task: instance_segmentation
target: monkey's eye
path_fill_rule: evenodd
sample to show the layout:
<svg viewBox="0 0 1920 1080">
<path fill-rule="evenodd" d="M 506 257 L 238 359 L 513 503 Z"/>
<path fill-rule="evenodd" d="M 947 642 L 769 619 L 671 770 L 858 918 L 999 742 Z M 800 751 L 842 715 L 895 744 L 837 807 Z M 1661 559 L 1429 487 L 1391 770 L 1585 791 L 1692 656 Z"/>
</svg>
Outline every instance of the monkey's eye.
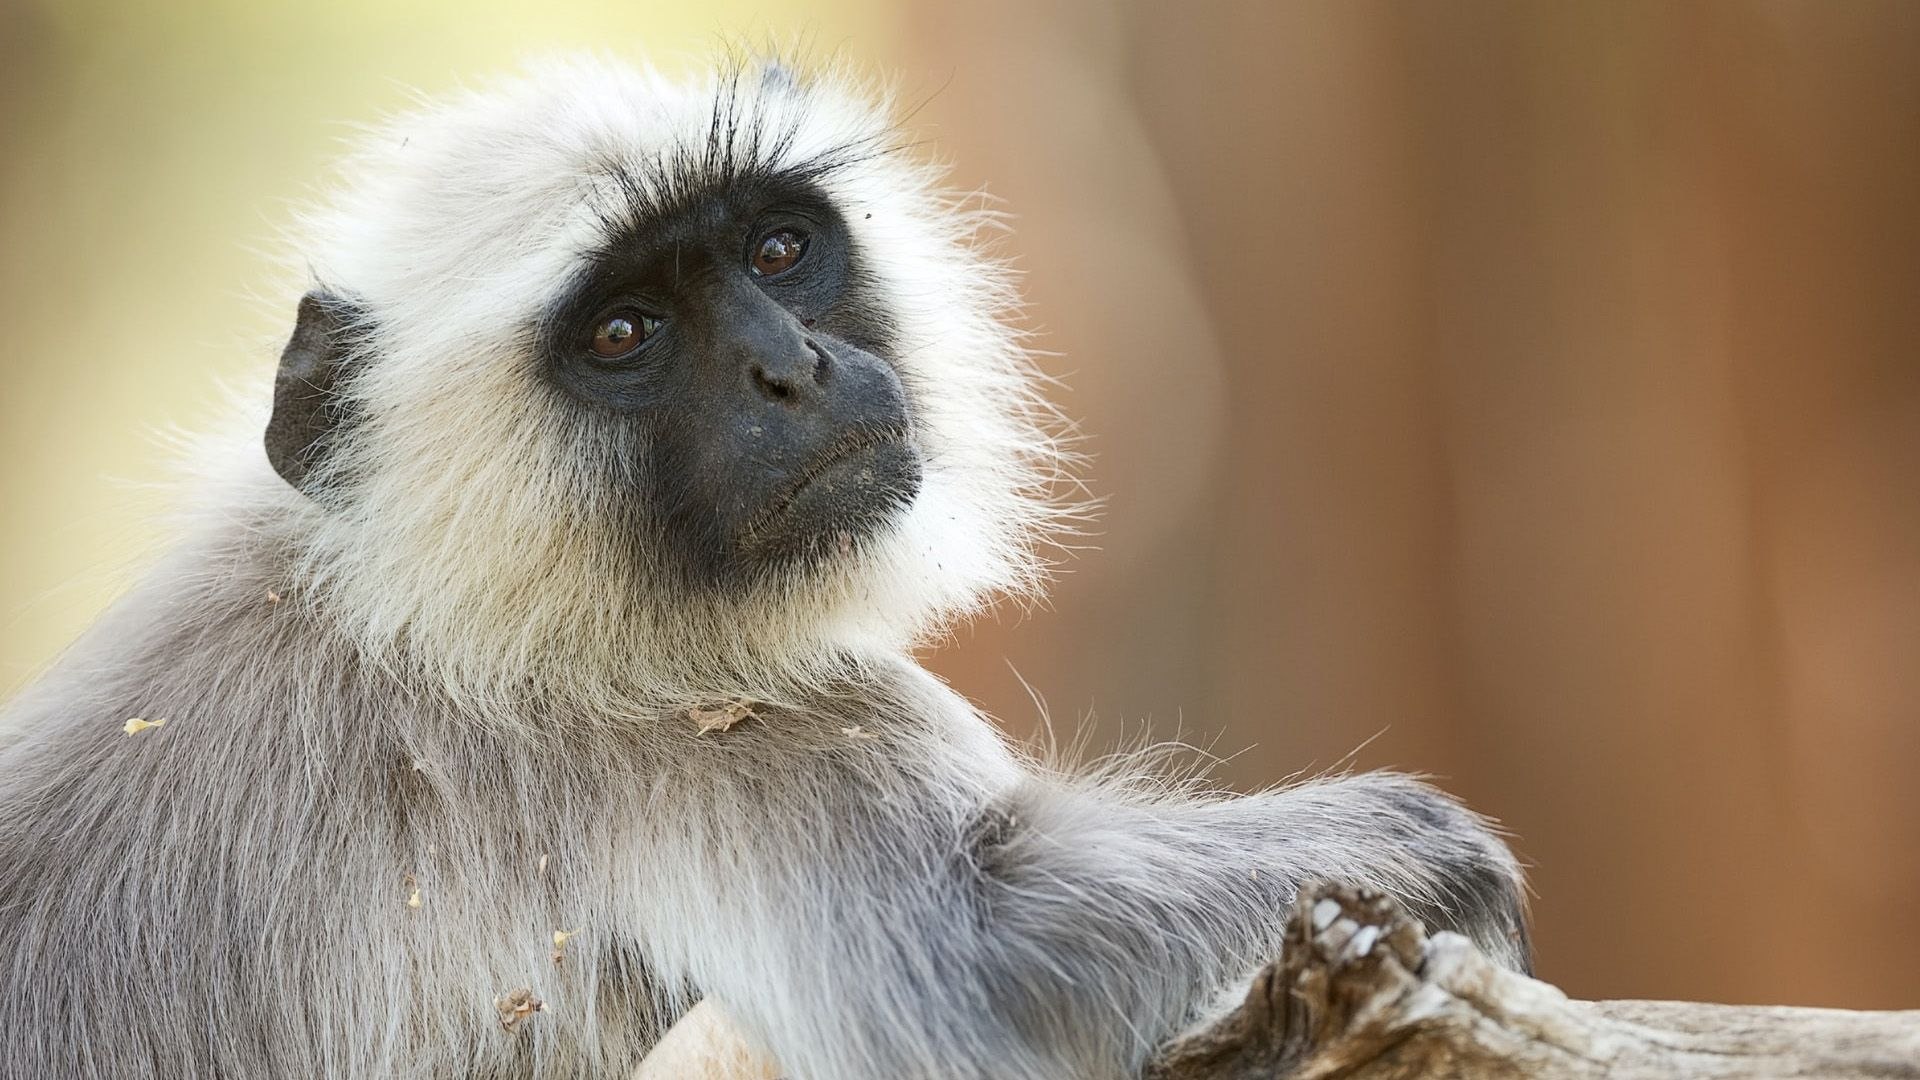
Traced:
<svg viewBox="0 0 1920 1080">
<path fill-rule="evenodd" d="M 599 358 L 611 360 L 623 359 L 636 351 L 658 330 L 662 320 L 628 307 L 612 313 L 602 318 L 595 328 L 590 344 L 591 351 Z"/>
<path fill-rule="evenodd" d="M 750 273 L 763 277 L 774 277 L 785 272 L 798 263 L 806 250 L 807 238 L 805 234 L 789 228 L 782 228 L 764 235 L 756 244 L 749 262 Z"/>
</svg>

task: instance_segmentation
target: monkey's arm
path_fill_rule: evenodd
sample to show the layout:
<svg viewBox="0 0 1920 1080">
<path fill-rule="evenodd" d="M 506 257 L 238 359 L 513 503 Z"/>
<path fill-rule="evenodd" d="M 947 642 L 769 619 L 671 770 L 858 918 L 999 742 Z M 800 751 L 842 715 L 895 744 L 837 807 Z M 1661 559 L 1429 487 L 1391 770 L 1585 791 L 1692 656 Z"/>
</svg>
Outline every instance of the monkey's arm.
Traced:
<svg viewBox="0 0 1920 1080">
<path fill-rule="evenodd" d="M 900 821 L 898 805 L 865 807 L 821 847 L 819 861 L 788 864 L 811 871 L 771 891 L 760 881 L 730 962 L 701 973 L 702 986 L 764 1041 L 790 1075 L 808 1080 L 878 1080 L 883 1077 L 1112 1078 L 1132 1076 L 1145 1056 L 1220 991 L 1278 954 L 1285 913 L 1300 882 L 1327 877 L 1371 883 L 1405 899 L 1436 925 L 1458 928 L 1509 959 L 1523 955 L 1519 877 L 1510 856 L 1477 819 L 1438 793 L 1402 777 L 1367 775 L 1255 796 L 1208 801 L 1160 799 L 1031 776 L 954 831 Z"/>
</svg>

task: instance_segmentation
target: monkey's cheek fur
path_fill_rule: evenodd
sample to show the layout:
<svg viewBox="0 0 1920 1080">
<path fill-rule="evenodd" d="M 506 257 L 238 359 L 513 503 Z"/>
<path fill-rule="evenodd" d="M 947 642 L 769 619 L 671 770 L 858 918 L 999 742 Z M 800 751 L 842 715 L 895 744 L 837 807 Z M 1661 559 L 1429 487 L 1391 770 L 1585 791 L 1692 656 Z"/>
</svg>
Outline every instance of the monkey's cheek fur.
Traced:
<svg viewBox="0 0 1920 1080">
<path fill-rule="evenodd" d="M 849 551 L 856 542 L 882 530 L 915 501 L 923 482 L 920 456 L 908 440 L 892 438 L 846 452 L 809 471 L 794 487 L 774 500 L 741 535 L 740 552 L 751 559 L 774 563 L 809 562 Z"/>
</svg>

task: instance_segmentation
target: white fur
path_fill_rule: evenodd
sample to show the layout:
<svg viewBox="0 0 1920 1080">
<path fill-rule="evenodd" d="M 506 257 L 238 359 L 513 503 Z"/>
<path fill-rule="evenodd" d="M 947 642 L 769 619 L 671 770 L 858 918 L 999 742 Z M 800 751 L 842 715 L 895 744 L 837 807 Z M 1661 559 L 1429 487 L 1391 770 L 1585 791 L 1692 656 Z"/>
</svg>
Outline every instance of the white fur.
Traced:
<svg viewBox="0 0 1920 1080">
<path fill-rule="evenodd" d="M 975 242 L 991 213 L 939 190 L 940 169 L 902 153 L 883 95 L 838 69 L 794 80 L 739 66 L 690 85 L 600 58 L 556 61 L 397 117 L 364 137 L 343 168 L 344 182 L 324 206 L 306 215 L 296 243 L 320 286 L 351 296 L 370 313 L 374 362 L 352 391 L 369 418 L 329 471 L 360 478 L 350 499 L 297 508 L 303 575 L 288 587 L 307 591 L 371 653 L 430 665 L 443 684 L 479 703 L 558 689 L 588 695 L 595 710 L 618 713 L 726 685 L 748 692 L 808 681 L 831 653 L 898 653 L 1002 594 L 1032 592 L 1044 577 L 1046 535 L 1070 516 L 1056 499 L 1067 458 L 1018 332 L 1006 322 L 1016 303 L 1007 272 Z M 734 103 L 742 136 L 727 156 L 799 163 L 844 146 L 869 151 L 823 177 L 897 322 L 901 376 L 914 400 L 925 487 L 894 528 L 835 563 L 741 604 L 670 592 L 599 515 L 611 436 L 587 427 L 536 386 L 531 330 L 599 244 L 631 181 L 674 153 L 701 152 L 711 133 L 717 100 Z M 263 497 L 289 504 L 268 476 Z"/>
</svg>

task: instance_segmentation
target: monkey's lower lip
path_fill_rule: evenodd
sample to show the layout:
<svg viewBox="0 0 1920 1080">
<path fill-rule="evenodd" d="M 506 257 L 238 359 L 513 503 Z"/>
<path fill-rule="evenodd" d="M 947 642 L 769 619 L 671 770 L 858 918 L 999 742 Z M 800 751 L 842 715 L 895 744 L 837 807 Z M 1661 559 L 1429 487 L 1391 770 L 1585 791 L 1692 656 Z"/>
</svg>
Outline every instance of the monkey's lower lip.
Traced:
<svg viewBox="0 0 1920 1080">
<path fill-rule="evenodd" d="M 743 532 L 751 544 L 782 546 L 783 542 L 800 541 L 830 533 L 865 532 L 899 504 L 916 495 L 920 479 L 919 459 L 903 431 L 882 431 L 851 436 L 827 448 L 795 476 Z"/>
</svg>

